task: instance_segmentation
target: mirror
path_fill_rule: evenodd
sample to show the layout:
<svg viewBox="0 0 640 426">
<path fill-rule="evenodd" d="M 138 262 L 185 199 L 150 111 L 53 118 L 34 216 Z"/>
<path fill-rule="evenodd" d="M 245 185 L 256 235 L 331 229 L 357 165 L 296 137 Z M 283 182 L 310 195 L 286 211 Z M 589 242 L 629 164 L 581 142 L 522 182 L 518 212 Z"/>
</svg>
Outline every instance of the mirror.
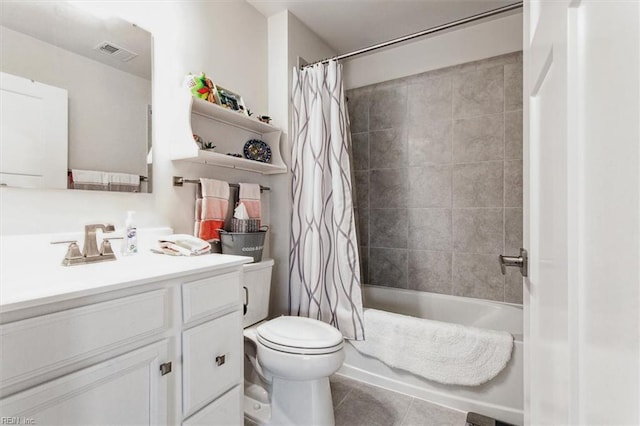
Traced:
<svg viewBox="0 0 640 426">
<path fill-rule="evenodd" d="M 0 6 L 0 103 L 2 122 L 0 129 L 0 183 L 7 186 L 50 188 L 90 189 L 125 192 L 151 192 L 151 154 L 152 38 L 150 33 L 119 18 L 102 16 L 86 9 L 93 2 L 75 2 L 53 1 L 1 1 Z"/>
</svg>

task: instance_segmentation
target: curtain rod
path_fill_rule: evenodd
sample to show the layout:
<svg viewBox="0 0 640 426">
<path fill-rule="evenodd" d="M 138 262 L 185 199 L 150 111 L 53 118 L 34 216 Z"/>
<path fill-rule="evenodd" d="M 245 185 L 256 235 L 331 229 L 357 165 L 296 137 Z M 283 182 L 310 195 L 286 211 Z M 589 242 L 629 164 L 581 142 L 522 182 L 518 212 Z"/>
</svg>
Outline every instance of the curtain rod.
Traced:
<svg viewBox="0 0 640 426">
<path fill-rule="evenodd" d="M 180 176 L 173 176 L 173 186 L 183 186 L 184 183 L 189 183 L 196 184 L 200 183 L 200 179 L 186 179 Z M 267 187 L 260 185 L 260 190 L 263 191 L 269 191 L 271 187 Z M 235 188 L 239 188 L 239 184 L 237 184 L 229 183 L 229 186 Z"/>
<path fill-rule="evenodd" d="M 485 12 L 445 24 L 424 30 L 371 46 L 336 56 L 331 58 L 327 58 L 301 66 L 300 69 L 311 67 L 318 64 L 325 64 L 334 59 L 341 60 L 390 46 L 424 36 L 449 29 L 479 20 L 514 10 L 523 7 L 523 1 L 515 3 Z"/>
</svg>

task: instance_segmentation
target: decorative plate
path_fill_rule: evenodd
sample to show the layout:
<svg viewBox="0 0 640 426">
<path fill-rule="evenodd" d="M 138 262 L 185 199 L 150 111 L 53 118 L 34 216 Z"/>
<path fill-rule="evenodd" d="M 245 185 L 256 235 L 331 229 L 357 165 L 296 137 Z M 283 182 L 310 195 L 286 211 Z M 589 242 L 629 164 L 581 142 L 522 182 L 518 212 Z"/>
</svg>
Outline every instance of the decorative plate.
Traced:
<svg viewBox="0 0 640 426">
<path fill-rule="evenodd" d="M 247 142 L 244 146 L 244 154 L 245 158 L 265 163 L 270 163 L 271 159 L 271 150 L 269 146 L 262 140 L 252 139 Z"/>
</svg>

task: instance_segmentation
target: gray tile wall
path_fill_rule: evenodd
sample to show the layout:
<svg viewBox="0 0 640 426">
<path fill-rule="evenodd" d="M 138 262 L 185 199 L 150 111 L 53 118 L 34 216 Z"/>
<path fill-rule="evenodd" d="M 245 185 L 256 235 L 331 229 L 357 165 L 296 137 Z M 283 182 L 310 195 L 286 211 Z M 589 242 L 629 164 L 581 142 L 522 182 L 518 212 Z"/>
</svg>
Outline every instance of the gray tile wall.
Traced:
<svg viewBox="0 0 640 426">
<path fill-rule="evenodd" d="M 348 91 L 355 179 L 355 200 L 364 283 L 517 303 L 522 303 L 522 286 L 519 273 L 512 271 L 505 277 L 501 275 L 497 259 L 498 254 L 517 254 L 522 244 L 522 53 L 518 52 Z"/>
</svg>

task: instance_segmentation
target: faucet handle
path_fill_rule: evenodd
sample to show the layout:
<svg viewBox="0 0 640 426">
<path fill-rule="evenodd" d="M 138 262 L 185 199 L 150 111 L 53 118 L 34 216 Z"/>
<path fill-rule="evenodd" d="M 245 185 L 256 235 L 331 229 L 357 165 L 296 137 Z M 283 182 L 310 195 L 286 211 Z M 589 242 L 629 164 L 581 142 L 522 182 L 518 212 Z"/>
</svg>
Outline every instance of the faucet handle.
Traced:
<svg viewBox="0 0 640 426">
<path fill-rule="evenodd" d="M 83 257 L 82 256 L 82 252 L 81 254 L 77 241 L 74 241 L 69 244 L 66 257 L 71 258 Z"/>
<path fill-rule="evenodd" d="M 100 254 L 103 255 L 115 255 L 112 248 L 110 240 L 121 240 L 125 238 L 123 237 L 112 237 L 108 238 L 104 238 L 101 244 L 100 250 Z"/>
<path fill-rule="evenodd" d="M 100 254 L 106 256 L 110 256 L 114 255 L 114 253 L 110 242 L 108 239 L 104 239 L 101 244 L 100 250 Z"/>
<path fill-rule="evenodd" d="M 84 261 L 84 257 L 80 250 L 79 245 L 78 247 L 77 241 L 65 241 L 55 242 L 54 244 L 66 243 L 70 243 L 62 263 L 63 266 L 70 266 Z"/>
</svg>

